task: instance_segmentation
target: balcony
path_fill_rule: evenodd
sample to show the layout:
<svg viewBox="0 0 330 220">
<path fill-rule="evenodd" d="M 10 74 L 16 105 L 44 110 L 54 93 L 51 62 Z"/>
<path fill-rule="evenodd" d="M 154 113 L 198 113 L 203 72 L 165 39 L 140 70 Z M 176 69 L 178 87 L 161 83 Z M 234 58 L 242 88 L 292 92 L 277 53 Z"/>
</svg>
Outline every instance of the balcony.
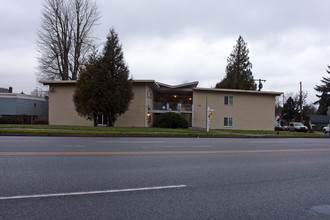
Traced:
<svg viewBox="0 0 330 220">
<path fill-rule="evenodd" d="M 150 112 L 155 113 L 175 112 L 180 113 L 192 113 L 192 104 L 185 104 L 174 102 L 169 102 L 165 103 L 159 102 L 153 102 L 153 107 L 150 111 Z"/>
</svg>

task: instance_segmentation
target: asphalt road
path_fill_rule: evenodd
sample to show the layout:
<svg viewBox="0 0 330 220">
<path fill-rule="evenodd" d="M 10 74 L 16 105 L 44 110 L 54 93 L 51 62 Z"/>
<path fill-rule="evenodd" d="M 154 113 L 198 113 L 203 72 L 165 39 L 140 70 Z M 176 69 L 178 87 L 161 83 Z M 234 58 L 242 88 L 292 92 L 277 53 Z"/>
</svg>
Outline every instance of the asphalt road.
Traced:
<svg viewBox="0 0 330 220">
<path fill-rule="evenodd" d="M 330 139 L 250 139 L 158 138 L 90 138 L 48 137 L 0 137 L 0 219 L 330 219 Z"/>
</svg>

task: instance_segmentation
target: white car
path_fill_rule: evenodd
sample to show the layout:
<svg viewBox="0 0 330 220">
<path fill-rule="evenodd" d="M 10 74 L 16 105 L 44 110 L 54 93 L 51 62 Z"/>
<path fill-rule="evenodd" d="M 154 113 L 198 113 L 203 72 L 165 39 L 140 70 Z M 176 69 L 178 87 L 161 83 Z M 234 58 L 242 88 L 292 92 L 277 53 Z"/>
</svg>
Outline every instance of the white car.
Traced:
<svg viewBox="0 0 330 220">
<path fill-rule="evenodd" d="M 296 131 L 307 132 L 308 130 L 308 128 L 306 126 L 299 122 L 291 122 L 289 125 L 289 130 L 292 131 Z"/>
<path fill-rule="evenodd" d="M 323 127 L 323 132 L 326 133 L 324 134 L 329 133 L 329 126 L 330 124 L 326 125 L 328 126 Z"/>
</svg>

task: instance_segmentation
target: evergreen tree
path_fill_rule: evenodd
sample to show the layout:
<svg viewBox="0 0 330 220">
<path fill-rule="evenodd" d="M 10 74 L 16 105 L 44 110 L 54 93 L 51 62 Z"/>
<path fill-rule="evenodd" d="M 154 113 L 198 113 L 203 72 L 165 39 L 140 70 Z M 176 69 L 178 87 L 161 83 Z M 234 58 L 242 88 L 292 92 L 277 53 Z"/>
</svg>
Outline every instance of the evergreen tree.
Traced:
<svg viewBox="0 0 330 220">
<path fill-rule="evenodd" d="M 298 107 L 298 103 L 291 97 L 290 96 L 284 105 L 282 111 L 282 119 L 288 122 L 293 121 L 300 121 L 300 113 Z"/>
<path fill-rule="evenodd" d="M 216 84 L 216 88 L 238 89 L 247 90 L 256 90 L 256 84 L 255 84 L 251 69 L 252 69 L 252 65 L 249 60 L 249 51 L 247 48 L 247 44 L 241 36 L 238 37 L 237 43 L 233 51 L 227 59 L 226 75 L 224 79 L 220 82 Z"/>
<path fill-rule="evenodd" d="M 107 126 L 113 126 L 118 116 L 128 110 L 129 104 L 133 97 L 131 78 L 129 80 L 129 71 L 124 59 L 121 45 L 117 34 L 114 29 L 111 29 L 109 34 L 107 37 L 107 41 L 101 56 L 94 55 L 90 57 L 90 59 L 86 67 L 82 72 L 78 81 L 74 97 L 75 106 L 78 114 L 89 119 L 94 119 L 94 125 L 96 125 L 96 116 L 101 113 L 107 120 Z"/>
<path fill-rule="evenodd" d="M 319 107 L 317 111 L 317 114 L 322 115 L 326 115 L 328 110 L 328 108 L 330 105 L 330 77 L 323 77 L 322 81 L 321 79 L 322 84 L 320 85 L 316 85 L 316 87 L 314 88 L 318 93 L 322 93 L 319 95 L 315 95 L 320 99 L 313 104 L 319 104 Z M 327 73 L 330 74 L 330 71 L 328 70 L 327 69 Z M 327 67 L 330 69 L 330 66 Z"/>
</svg>

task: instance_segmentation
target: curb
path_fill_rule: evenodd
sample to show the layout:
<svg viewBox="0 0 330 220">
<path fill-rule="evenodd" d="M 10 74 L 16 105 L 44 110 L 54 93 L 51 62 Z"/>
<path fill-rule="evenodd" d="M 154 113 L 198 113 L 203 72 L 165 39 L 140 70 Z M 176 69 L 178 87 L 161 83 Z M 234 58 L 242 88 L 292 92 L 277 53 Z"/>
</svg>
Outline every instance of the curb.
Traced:
<svg viewBox="0 0 330 220">
<path fill-rule="evenodd" d="M 105 134 L 99 133 L 101 134 L 95 133 L 56 133 L 46 132 L 48 133 L 42 132 L 10 132 L 2 131 L 1 133 L 0 131 L 0 136 L 30 136 L 37 137 L 35 136 L 45 137 L 142 137 L 140 138 L 147 137 L 158 137 L 167 138 L 165 137 L 172 138 L 267 138 L 267 139 L 271 138 L 275 139 L 280 138 L 330 138 L 330 135 L 326 136 L 290 136 L 276 135 L 278 136 L 272 135 L 217 135 L 186 135 L 172 134 L 174 135 L 168 134 Z"/>
</svg>

